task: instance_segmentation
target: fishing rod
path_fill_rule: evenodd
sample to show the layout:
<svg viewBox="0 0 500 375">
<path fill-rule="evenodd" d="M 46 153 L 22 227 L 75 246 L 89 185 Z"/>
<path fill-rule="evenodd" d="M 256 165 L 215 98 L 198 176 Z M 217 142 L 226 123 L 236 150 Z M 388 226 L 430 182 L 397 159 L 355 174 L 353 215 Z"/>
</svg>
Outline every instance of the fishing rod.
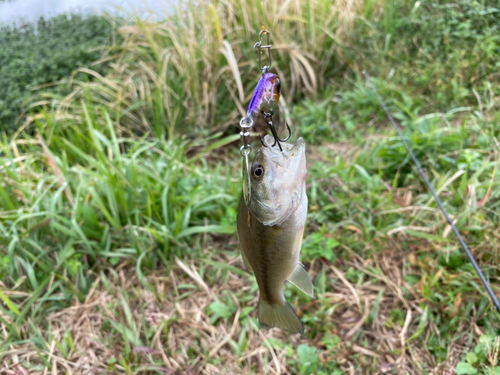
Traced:
<svg viewBox="0 0 500 375">
<path fill-rule="evenodd" d="M 492 289 L 465 242 L 450 217 L 448 213 L 428 179 L 427 176 L 422 167 L 405 138 L 400 128 L 393 117 L 382 98 L 373 84 L 367 72 L 364 69 L 362 72 L 366 79 L 368 84 L 375 94 L 379 102 L 399 136 L 409 154 L 416 166 L 425 183 L 442 212 L 446 220 L 451 227 L 460 244 L 464 250 L 487 291 L 497 310 L 500 314 L 500 303 L 497 298 Z"/>
</svg>

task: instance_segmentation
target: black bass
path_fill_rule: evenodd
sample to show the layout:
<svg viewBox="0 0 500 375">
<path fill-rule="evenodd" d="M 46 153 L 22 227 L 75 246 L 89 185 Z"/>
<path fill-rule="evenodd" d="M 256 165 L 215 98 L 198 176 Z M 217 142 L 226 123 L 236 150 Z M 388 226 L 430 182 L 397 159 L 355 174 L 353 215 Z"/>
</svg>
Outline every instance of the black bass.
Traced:
<svg viewBox="0 0 500 375">
<path fill-rule="evenodd" d="M 308 199 L 305 190 L 306 165 L 305 152 L 305 141 L 300 137 L 295 144 L 282 143 L 283 152 L 271 146 L 273 138 L 266 136 L 263 141 L 265 146 L 258 151 L 250 169 L 251 179 L 251 197 L 247 207 L 242 195 L 240 199 L 237 218 L 238 233 L 242 250 L 242 257 L 247 270 L 252 270 L 258 283 L 260 295 L 258 316 L 261 327 L 266 328 L 277 327 L 295 333 L 303 334 L 304 329 L 302 324 L 291 305 L 286 301 L 283 291 L 286 279 L 308 295 L 313 297 L 313 285 L 299 258 L 307 212 Z"/>
</svg>

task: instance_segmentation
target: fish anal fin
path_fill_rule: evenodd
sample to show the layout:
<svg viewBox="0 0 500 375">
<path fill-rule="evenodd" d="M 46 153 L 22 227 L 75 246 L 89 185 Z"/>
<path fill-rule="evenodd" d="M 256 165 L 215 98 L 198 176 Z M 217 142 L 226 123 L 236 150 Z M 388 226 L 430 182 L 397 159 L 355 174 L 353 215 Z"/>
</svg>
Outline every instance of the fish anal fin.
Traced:
<svg viewBox="0 0 500 375">
<path fill-rule="evenodd" d="M 288 281 L 302 291 L 308 295 L 312 297 L 314 296 L 313 284 L 312 283 L 309 276 L 302 263 L 298 261 L 298 263 L 291 275 L 289 276 Z"/>
<path fill-rule="evenodd" d="M 291 305 L 286 301 L 280 304 L 269 303 L 259 299 L 259 308 L 258 313 L 260 326 L 267 329 L 275 327 L 287 330 L 291 333 L 297 333 L 304 334 L 304 328 L 300 320 Z"/>
</svg>

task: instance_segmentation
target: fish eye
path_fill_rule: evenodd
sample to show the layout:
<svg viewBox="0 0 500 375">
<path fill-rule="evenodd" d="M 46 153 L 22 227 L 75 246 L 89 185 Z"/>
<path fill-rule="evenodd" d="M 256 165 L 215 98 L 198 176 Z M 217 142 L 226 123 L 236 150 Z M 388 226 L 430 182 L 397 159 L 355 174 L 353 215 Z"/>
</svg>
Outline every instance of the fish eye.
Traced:
<svg viewBox="0 0 500 375">
<path fill-rule="evenodd" d="M 253 166 L 252 170 L 254 178 L 258 179 L 259 181 L 264 175 L 265 171 L 263 166 L 259 164 L 257 164 Z"/>
</svg>

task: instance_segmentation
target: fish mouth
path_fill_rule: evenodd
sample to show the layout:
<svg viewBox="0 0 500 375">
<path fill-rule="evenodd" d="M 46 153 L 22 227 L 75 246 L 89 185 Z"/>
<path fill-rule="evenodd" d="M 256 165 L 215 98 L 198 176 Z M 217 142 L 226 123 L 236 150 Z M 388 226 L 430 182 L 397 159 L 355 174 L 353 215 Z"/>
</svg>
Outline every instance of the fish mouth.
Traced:
<svg viewBox="0 0 500 375">
<path fill-rule="evenodd" d="M 274 138 L 269 135 L 266 135 L 263 140 L 264 147 L 263 150 L 266 155 L 272 159 L 279 157 L 285 156 L 285 158 L 289 157 L 294 156 L 298 153 L 305 151 L 305 140 L 300 136 L 294 144 L 285 142 L 281 142 L 281 144 L 283 151 L 279 151 L 279 147 L 277 141 L 273 148 L 273 143 L 275 142 Z"/>
<path fill-rule="evenodd" d="M 287 164 L 291 162 L 292 159 L 298 158 L 302 158 L 302 155 L 305 154 L 305 142 L 302 137 L 298 138 L 295 144 L 285 142 L 281 142 L 281 146 L 283 150 L 281 152 L 277 143 L 273 147 L 274 139 L 271 135 L 266 135 L 263 140 L 264 147 L 262 147 L 259 151 L 267 160 L 275 165 L 280 167 L 285 168 Z"/>
</svg>

